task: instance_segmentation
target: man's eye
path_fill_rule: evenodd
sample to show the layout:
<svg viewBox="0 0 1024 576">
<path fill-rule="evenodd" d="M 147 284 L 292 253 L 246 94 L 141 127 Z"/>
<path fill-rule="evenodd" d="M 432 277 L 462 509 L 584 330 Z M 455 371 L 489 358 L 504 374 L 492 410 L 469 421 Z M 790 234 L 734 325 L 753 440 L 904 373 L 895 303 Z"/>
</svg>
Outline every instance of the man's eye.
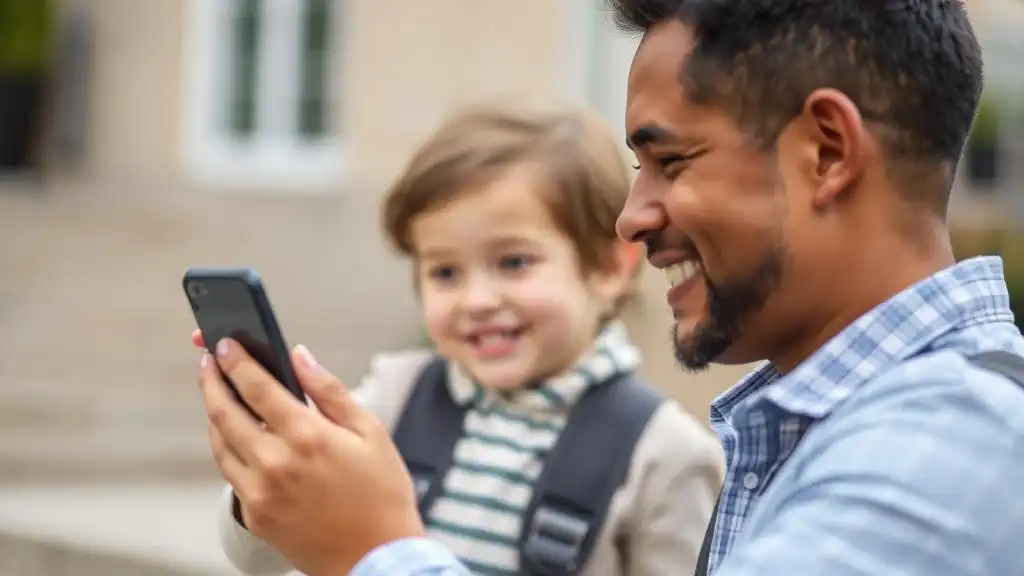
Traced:
<svg viewBox="0 0 1024 576">
<path fill-rule="evenodd" d="M 683 161 L 687 160 L 687 158 L 683 156 L 677 155 L 672 155 L 659 158 L 658 163 L 661 169 L 663 170 Z"/>
</svg>

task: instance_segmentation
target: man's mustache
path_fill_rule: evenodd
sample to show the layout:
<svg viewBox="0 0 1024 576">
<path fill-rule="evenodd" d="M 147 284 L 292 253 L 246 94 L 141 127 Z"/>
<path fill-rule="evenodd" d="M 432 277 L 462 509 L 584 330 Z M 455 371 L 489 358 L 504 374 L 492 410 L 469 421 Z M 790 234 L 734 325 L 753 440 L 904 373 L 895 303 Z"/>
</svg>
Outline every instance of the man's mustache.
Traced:
<svg viewBox="0 0 1024 576">
<path fill-rule="evenodd" d="M 663 232 L 649 233 L 643 239 L 647 253 L 649 257 L 661 251 L 672 249 L 679 250 L 699 256 L 696 245 L 690 237 L 686 236 L 679 238 L 673 238 L 673 242 L 670 243 Z"/>
</svg>

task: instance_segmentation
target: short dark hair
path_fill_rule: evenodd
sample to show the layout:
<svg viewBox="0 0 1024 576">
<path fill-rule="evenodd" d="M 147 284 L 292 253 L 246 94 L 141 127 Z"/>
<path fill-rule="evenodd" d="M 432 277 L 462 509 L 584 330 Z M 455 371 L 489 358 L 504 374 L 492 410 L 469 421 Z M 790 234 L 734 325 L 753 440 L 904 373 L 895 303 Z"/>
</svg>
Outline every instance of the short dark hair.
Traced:
<svg viewBox="0 0 1024 576">
<path fill-rule="evenodd" d="M 673 18 L 693 28 L 695 45 L 681 80 L 689 96 L 697 103 L 719 105 L 731 113 L 742 130 L 767 149 L 773 146 L 783 128 L 798 114 L 808 95 L 817 88 L 830 87 L 842 91 L 857 105 L 866 120 L 875 124 L 888 154 L 902 162 L 947 166 L 950 177 L 963 151 L 980 98 L 983 79 L 981 49 L 970 24 L 962 0 L 608 0 L 620 29 L 644 33 L 653 25 Z"/>
</svg>

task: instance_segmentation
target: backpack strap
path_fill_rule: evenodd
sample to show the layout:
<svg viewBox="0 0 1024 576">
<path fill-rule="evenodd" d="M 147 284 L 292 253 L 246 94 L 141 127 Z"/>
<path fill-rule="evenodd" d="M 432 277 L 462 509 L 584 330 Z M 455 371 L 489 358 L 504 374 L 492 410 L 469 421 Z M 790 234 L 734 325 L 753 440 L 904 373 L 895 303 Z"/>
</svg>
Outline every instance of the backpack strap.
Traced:
<svg viewBox="0 0 1024 576">
<path fill-rule="evenodd" d="M 1011 352 L 999 350 L 979 352 L 966 358 L 969 362 L 982 369 L 1002 375 L 1024 389 L 1024 357 Z"/>
<path fill-rule="evenodd" d="M 721 500 L 721 491 L 713 508 L 702 544 L 699 552 L 694 575 L 697 576 L 707 576 L 709 572 L 709 563 L 711 546 L 716 526 L 719 507 Z"/>
<path fill-rule="evenodd" d="M 635 446 L 651 417 L 664 400 L 664 396 L 641 382 L 633 373 L 626 373 L 590 390 L 578 401 L 555 445 L 546 457 L 542 471 L 534 486 L 532 498 L 525 512 L 519 544 L 521 573 L 543 576 L 564 576 L 577 573 L 587 560 L 592 551 L 614 495 L 625 479 Z"/>
<path fill-rule="evenodd" d="M 454 447 L 462 432 L 466 408 L 454 403 L 447 384 L 447 361 L 442 357 L 437 357 L 429 362 L 422 370 L 393 432 L 392 437 L 413 479 L 417 495 L 421 517 L 425 518 L 431 506 L 441 492 L 443 477 L 452 464 Z"/>
<path fill-rule="evenodd" d="M 1010 352 L 999 350 L 982 352 L 966 357 L 967 361 L 979 368 L 1002 375 L 1020 387 L 1024 388 L 1024 357 Z M 711 545 L 718 517 L 718 510 L 721 499 L 721 493 L 714 507 L 700 551 L 694 576 L 707 576 Z"/>
</svg>

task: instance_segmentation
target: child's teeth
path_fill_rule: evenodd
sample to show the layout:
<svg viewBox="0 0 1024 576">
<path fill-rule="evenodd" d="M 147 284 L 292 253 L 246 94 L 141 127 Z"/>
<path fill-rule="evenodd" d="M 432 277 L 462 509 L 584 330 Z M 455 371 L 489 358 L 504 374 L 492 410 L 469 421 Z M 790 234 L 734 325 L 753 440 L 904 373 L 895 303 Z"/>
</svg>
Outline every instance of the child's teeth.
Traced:
<svg viewBox="0 0 1024 576">
<path fill-rule="evenodd" d="M 491 333 L 481 336 L 479 340 L 481 346 L 499 345 L 512 337 L 510 333 L 501 332 L 499 333 Z"/>
<path fill-rule="evenodd" d="M 694 260 L 688 260 L 665 268 L 664 271 L 669 282 L 673 287 L 683 283 L 692 278 L 701 270 L 700 264 Z"/>
</svg>

